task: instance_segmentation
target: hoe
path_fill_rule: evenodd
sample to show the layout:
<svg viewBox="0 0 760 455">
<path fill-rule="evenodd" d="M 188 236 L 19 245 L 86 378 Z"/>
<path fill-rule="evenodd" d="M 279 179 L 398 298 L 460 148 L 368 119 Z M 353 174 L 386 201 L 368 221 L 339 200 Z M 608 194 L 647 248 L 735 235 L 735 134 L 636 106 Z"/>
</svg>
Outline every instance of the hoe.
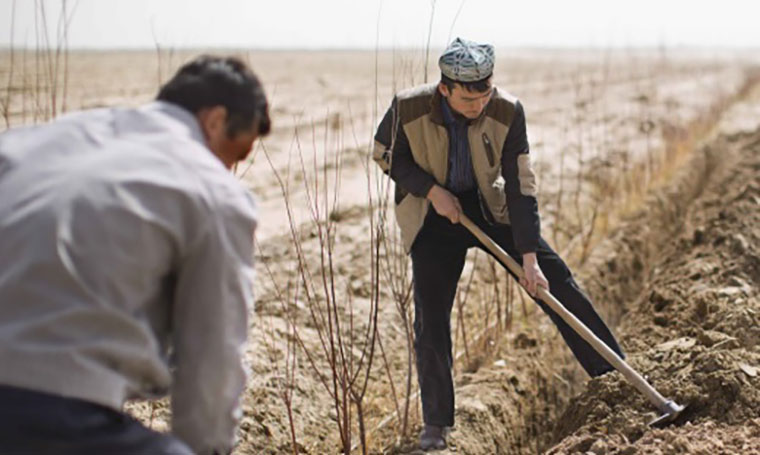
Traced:
<svg viewBox="0 0 760 455">
<path fill-rule="evenodd" d="M 560 303 L 552 294 L 539 286 L 538 291 L 538 297 L 549 306 L 603 357 L 626 378 L 629 382 L 655 405 L 663 415 L 650 422 L 650 426 L 661 427 L 673 422 L 684 410 L 687 406 L 682 406 L 671 400 L 667 400 L 655 389 L 635 370 L 630 366 L 603 342 L 589 329 Z M 525 274 L 519 264 L 515 261 L 497 244 L 468 218 L 460 212 L 460 222 L 474 235 L 515 275 L 520 279 Z"/>
</svg>

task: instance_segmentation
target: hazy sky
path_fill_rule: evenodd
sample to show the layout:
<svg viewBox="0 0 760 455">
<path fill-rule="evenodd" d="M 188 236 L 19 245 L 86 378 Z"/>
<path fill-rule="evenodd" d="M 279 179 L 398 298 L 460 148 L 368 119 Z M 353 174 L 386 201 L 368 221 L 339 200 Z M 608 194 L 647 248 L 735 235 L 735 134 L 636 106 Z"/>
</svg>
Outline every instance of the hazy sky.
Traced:
<svg viewBox="0 0 760 455">
<path fill-rule="evenodd" d="M 74 9 L 69 28 L 69 45 L 73 48 L 153 48 L 157 42 L 163 47 L 324 48 L 374 48 L 377 42 L 383 48 L 425 47 L 432 5 L 430 0 L 74 0 L 67 0 L 69 12 Z M 520 0 L 437 0 L 435 4 L 431 43 L 432 47 L 444 47 L 450 35 L 490 41 L 499 46 L 533 46 L 552 47 L 575 46 L 699 46 L 760 47 L 760 3 L 756 0 L 628 0 Z M 0 0 L 0 46 L 9 46 L 12 34 L 14 46 L 35 46 L 35 15 L 43 1 L 51 44 L 55 44 L 61 0 Z M 37 14 L 38 30 L 43 30 L 41 17 Z"/>
</svg>

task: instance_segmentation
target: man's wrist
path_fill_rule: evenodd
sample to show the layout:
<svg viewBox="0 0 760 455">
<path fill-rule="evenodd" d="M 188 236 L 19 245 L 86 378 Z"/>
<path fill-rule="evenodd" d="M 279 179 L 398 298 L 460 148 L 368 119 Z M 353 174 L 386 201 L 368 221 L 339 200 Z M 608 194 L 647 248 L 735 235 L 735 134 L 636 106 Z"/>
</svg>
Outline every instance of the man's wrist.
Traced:
<svg viewBox="0 0 760 455">
<path fill-rule="evenodd" d="M 437 189 L 440 188 L 437 184 L 433 184 L 428 191 L 426 195 L 426 199 L 430 201 L 432 201 L 434 196 L 437 192 Z"/>
<path fill-rule="evenodd" d="M 537 261 L 537 257 L 535 252 L 529 252 L 527 253 L 523 253 L 523 263 L 536 263 Z"/>
</svg>

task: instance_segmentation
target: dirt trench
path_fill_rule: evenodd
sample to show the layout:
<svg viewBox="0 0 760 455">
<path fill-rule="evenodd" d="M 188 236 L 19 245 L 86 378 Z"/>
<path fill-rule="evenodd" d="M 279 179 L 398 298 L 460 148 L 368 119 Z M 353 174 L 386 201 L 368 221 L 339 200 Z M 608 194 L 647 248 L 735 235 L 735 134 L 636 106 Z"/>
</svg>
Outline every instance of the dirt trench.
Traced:
<svg viewBox="0 0 760 455">
<path fill-rule="evenodd" d="M 636 276 L 636 269 L 645 269 L 644 264 L 657 264 L 643 272 L 649 281 L 642 294 L 624 316 L 619 332 L 630 354 L 630 363 L 649 378 L 662 394 L 690 406 L 677 424 L 664 430 L 651 430 L 646 423 L 655 416 L 651 405 L 617 374 L 590 381 L 585 392 L 573 400 L 554 428 L 554 441 L 559 443 L 548 453 L 636 454 L 646 453 L 760 453 L 760 291 L 760 135 L 760 131 L 750 134 L 721 137 L 701 151 L 681 178 L 682 202 L 693 198 L 693 203 L 682 206 L 666 197 L 656 210 L 673 229 L 662 229 L 648 236 L 660 237 L 660 248 L 654 249 L 640 243 L 648 231 L 634 222 L 625 233 L 626 260 L 610 261 L 607 266 L 612 276 Z M 613 294 L 621 291 L 613 288 L 608 291 Z"/>
<path fill-rule="evenodd" d="M 588 382 L 582 392 L 567 402 L 573 388 L 555 371 L 548 371 L 535 340 L 514 340 L 507 374 L 495 366 L 464 377 L 458 387 L 457 426 L 452 435 L 452 452 L 468 454 L 518 454 L 539 453 L 562 454 L 748 454 L 760 453 L 760 129 L 748 133 L 720 134 L 695 153 L 689 162 L 663 187 L 653 191 L 643 209 L 633 215 L 594 253 L 593 266 L 584 268 L 580 277 L 595 302 L 617 302 L 622 323 L 615 329 L 633 367 L 645 375 L 663 395 L 690 406 L 676 425 L 656 431 L 647 425 L 657 414 L 651 404 L 616 372 Z"/>
</svg>

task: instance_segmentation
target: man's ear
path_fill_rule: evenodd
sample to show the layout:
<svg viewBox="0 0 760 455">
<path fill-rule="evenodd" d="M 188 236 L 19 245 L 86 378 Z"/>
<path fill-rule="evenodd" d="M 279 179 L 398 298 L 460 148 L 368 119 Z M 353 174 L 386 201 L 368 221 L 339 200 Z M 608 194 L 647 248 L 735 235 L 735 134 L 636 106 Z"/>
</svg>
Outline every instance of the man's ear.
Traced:
<svg viewBox="0 0 760 455">
<path fill-rule="evenodd" d="M 221 137 L 221 135 L 226 135 L 227 111 L 226 107 L 220 105 L 208 108 L 204 108 L 199 111 L 196 116 L 207 141 L 212 142 Z"/>
<path fill-rule="evenodd" d="M 442 96 L 446 98 L 450 96 L 450 92 L 448 88 L 443 82 L 439 82 L 438 86 L 438 90 Z"/>
</svg>

